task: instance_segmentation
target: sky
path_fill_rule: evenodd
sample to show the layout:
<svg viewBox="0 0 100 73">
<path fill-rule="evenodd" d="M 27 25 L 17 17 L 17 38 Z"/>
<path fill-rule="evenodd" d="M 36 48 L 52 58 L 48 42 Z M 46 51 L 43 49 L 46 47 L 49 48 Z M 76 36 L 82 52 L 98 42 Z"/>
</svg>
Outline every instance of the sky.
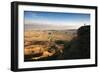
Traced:
<svg viewBox="0 0 100 73">
<path fill-rule="evenodd" d="M 56 26 L 80 26 L 85 24 L 86 26 L 88 24 L 89 26 L 90 22 L 90 14 L 75 13 L 68 13 L 54 12 L 45 12 L 31 11 L 24 11 L 24 21 L 25 25 L 32 24 L 34 25 L 35 24 L 47 25 Z"/>
</svg>

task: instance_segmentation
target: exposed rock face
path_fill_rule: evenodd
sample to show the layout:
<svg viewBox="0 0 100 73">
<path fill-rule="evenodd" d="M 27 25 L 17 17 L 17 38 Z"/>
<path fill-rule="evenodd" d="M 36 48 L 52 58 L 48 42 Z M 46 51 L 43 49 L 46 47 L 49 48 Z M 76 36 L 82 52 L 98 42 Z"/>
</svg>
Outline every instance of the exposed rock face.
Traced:
<svg viewBox="0 0 100 73">
<path fill-rule="evenodd" d="M 84 57 L 88 57 L 86 58 L 90 57 L 90 26 L 85 26 L 80 28 L 79 27 L 78 32 L 79 44 L 79 48 L 81 48 L 80 52 L 81 50 L 81 56 Z"/>
<path fill-rule="evenodd" d="M 81 27 L 77 30 L 77 37 L 72 39 L 74 40 L 70 41 L 72 42 L 67 43 L 67 47 L 65 43 L 64 56 L 66 59 L 79 59 L 86 58 L 90 58 L 90 26 L 83 26 Z"/>
</svg>

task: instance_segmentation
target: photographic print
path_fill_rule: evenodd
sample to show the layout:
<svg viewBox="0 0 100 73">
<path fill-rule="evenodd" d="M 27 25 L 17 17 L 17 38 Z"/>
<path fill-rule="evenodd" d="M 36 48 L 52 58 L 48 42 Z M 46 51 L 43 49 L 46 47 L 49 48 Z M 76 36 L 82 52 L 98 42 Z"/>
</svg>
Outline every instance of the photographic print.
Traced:
<svg viewBox="0 0 100 73">
<path fill-rule="evenodd" d="M 48 12 L 40 12 L 28 11 L 24 11 L 24 52 L 24 61 L 32 61 L 49 60 L 57 60 L 74 59 L 79 59 L 90 58 L 90 14 L 70 13 L 66 13 Z"/>
<path fill-rule="evenodd" d="M 68 68 L 87 67 L 97 66 L 97 7 L 95 6 L 87 6 L 77 5 L 57 4 L 42 3 L 26 2 L 12 2 L 11 5 L 11 70 L 14 71 L 23 71 L 38 70 L 57 69 Z"/>
</svg>

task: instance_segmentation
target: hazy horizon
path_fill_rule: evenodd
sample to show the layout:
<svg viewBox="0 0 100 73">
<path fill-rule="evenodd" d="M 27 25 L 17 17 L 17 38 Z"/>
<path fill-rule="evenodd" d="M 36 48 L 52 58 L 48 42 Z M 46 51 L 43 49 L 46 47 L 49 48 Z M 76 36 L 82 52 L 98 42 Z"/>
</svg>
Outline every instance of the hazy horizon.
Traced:
<svg viewBox="0 0 100 73">
<path fill-rule="evenodd" d="M 74 26 L 65 26 L 67 25 L 63 26 L 59 26 L 49 25 L 35 24 L 29 24 L 24 26 L 25 30 L 64 30 L 77 29 L 81 27 L 82 25 Z M 84 26 L 85 25 L 83 25 L 83 26 Z"/>
</svg>

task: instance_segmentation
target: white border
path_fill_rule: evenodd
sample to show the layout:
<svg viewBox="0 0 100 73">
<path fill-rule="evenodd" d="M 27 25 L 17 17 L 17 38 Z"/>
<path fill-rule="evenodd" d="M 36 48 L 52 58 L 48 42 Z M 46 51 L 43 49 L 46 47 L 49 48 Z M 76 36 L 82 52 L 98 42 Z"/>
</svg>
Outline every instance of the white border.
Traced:
<svg viewBox="0 0 100 73">
<path fill-rule="evenodd" d="M 95 24 L 94 26 L 95 22 L 95 13 L 94 9 L 86 9 L 80 8 L 82 9 L 78 8 L 69 8 L 65 7 L 67 8 L 56 7 L 40 6 L 36 6 L 32 5 L 32 6 L 23 5 L 19 5 L 18 8 L 18 26 L 19 24 L 18 31 L 19 34 L 18 39 L 18 46 L 19 44 L 18 49 L 18 68 L 34 68 L 45 67 L 60 66 L 65 66 L 78 65 L 95 64 Z M 24 39 L 23 37 L 24 31 L 24 20 L 23 22 L 24 18 L 24 13 L 25 9 L 27 11 L 42 11 L 57 12 L 66 12 L 64 13 L 68 12 L 73 13 L 73 12 L 76 13 L 87 13 L 91 14 L 90 25 L 91 23 L 91 47 L 90 45 L 91 49 L 91 58 L 89 59 L 84 59 L 70 60 L 66 60 L 50 61 L 42 61 L 36 62 L 38 61 L 34 62 L 24 62 L 24 41 L 23 43 Z"/>
</svg>

